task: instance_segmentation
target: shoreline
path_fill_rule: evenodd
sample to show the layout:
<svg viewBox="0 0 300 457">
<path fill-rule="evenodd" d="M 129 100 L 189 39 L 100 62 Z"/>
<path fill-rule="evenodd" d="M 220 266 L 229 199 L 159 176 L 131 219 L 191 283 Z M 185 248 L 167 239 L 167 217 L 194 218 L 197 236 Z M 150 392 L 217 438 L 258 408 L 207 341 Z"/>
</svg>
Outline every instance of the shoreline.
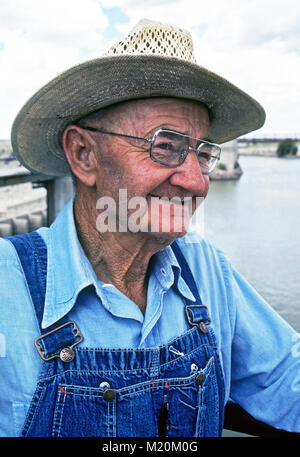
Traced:
<svg viewBox="0 0 300 457">
<path fill-rule="evenodd" d="M 210 177 L 210 181 L 221 181 L 238 180 L 243 174 L 243 172 L 241 168 L 237 169 L 239 170 L 228 171 L 218 170 L 211 176 Z"/>
<path fill-rule="evenodd" d="M 253 152 L 249 153 L 245 152 L 240 152 L 239 150 L 239 156 L 245 156 L 264 157 L 271 157 L 283 159 L 300 159 L 300 155 L 288 155 L 281 157 L 280 157 L 275 153 L 258 153 Z"/>
</svg>

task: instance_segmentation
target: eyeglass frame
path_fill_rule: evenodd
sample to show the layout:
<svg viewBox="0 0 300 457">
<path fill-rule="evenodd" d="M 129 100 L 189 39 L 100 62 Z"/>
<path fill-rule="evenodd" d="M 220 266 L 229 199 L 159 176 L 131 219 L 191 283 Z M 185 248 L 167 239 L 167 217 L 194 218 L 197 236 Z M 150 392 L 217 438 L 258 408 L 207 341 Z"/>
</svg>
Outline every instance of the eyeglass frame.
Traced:
<svg viewBox="0 0 300 457">
<path fill-rule="evenodd" d="M 167 167 L 172 168 L 176 168 L 182 165 L 187 157 L 189 150 L 191 150 L 197 153 L 201 145 L 206 144 L 219 148 L 219 156 L 210 156 L 216 159 L 214 163 L 212 168 L 207 172 L 203 172 L 201 168 L 202 174 L 209 175 L 214 170 L 218 160 L 220 160 L 221 150 L 222 150 L 220 145 L 212 142 L 195 137 L 190 136 L 174 130 L 161 128 L 156 131 L 153 136 L 152 139 L 139 137 L 130 135 L 113 132 L 107 131 L 103 129 L 99 129 L 91 126 L 82 126 L 79 121 L 76 125 L 84 130 L 88 130 L 94 132 L 98 132 L 111 135 L 140 140 L 151 144 L 150 151 L 150 159 L 155 162 Z M 187 151 L 184 157 L 182 157 L 182 161 L 178 164 L 174 165 L 167 164 L 158 160 L 154 158 L 152 153 L 153 149 L 153 146 L 157 137 L 161 132 L 175 133 L 181 136 L 186 137 L 190 139 L 200 141 L 199 147 L 195 148 L 188 146 Z"/>
</svg>

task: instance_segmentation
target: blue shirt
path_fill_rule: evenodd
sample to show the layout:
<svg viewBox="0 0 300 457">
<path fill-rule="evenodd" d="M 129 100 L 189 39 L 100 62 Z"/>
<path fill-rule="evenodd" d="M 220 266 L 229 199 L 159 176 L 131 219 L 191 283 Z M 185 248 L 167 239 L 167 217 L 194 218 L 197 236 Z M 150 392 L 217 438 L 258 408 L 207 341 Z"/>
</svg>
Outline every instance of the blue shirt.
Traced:
<svg viewBox="0 0 300 457">
<path fill-rule="evenodd" d="M 232 266 L 222 251 L 196 233 L 189 233 L 178 242 L 195 278 L 202 300 L 208 307 L 216 337 L 225 380 L 226 401 L 231 397 L 257 419 L 282 429 L 300 432 L 300 353 L 297 349 L 299 336 L 256 292 Z M 183 296 L 193 300 L 193 295 L 180 274 L 174 278 L 174 267 L 180 268 L 170 246 L 156 253 L 149 280 L 146 313 L 142 314 L 138 306 L 113 286 L 98 280 L 78 240 L 74 220 L 72 199 L 61 212 L 50 228 L 40 228 L 39 232 L 47 244 L 48 254 L 47 288 L 42 326 L 46 328 L 68 313 L 70 319 L 75 321 L 84 337 L 84 347 L 127 348 L 145 348 L 164 344 L 188 330 L 188 324 L 185 317 Z M 20 263 L 13 246 L 5 239 L 0 240 L 0 436 L 17 436 L 20 432 L 37 383 L 42 361 L 33 344 L 35 338 L 40 335 L 31 299 Z M 180 295 L 171 286 L 176 280 Z"/>
</svg>

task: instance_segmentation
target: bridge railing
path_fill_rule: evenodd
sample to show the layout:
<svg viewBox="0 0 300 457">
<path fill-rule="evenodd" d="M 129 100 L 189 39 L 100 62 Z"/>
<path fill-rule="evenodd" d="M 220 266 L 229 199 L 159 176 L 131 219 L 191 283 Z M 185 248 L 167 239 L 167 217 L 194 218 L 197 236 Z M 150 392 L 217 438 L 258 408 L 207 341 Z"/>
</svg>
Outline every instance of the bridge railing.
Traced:
<svg viewBox="0 0 300 457">
<path fill-rule="evenodd" d="M 236 140 L 241 144 L 246 143 L 253 143 L 251 144 L 260 143 L 277 143 L 282 142 L 287 140 L 291 140 L 295 142 L 300 142 L 300 134 L 294 133 L 276 134 L 272 133 L 274 134 L 265 134 L 252 136 L 252 135 L 240 137 Z"/>
</svg>

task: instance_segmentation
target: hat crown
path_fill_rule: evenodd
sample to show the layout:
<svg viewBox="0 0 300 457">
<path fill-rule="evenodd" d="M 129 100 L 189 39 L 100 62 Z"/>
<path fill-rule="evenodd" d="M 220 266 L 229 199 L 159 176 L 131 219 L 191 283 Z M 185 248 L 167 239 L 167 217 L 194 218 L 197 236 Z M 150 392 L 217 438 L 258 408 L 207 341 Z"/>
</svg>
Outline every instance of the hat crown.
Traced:
<svg viewBox="0 0 300 457">
<path fill-rule="evenodd" d="M 136 25 L 123 40 L 112 46 L 104 55 L 106 56 L 129 55 L 160 55 L 166 57 L 173 57 L 190 62 L 196 63 L 191 34 L 187 31 L 177 27 L 168 24 L 142 19 Z"/>
</svg>

